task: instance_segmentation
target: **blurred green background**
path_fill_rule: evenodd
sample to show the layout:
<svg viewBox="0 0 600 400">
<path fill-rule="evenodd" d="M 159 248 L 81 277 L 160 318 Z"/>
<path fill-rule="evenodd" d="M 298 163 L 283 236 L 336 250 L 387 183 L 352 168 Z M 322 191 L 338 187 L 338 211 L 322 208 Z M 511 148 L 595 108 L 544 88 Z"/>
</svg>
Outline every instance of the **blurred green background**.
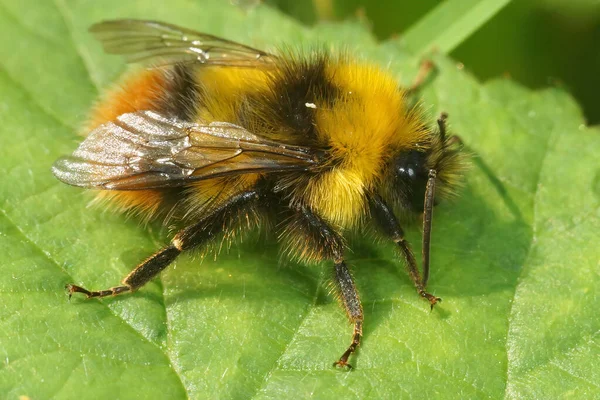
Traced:
<svg viewBox="0 0 600 400">
<path fill-rule="evenodd" d="M 600 94 L 600 0 L 513 0 L 477 31 L 450 53 L 453 58 L 463 63 L 467 69 L 483 81 L 500 76 L 508 76 L 526 86 L 533 89 L 556 85 L 563 86 L 574 95 L 582 106 L 586 119 L 590 125 L 600 124 L 600 108 L 598 98 Z M 443 1 L 437 0 L 396 1 L 358 0 L 265 0 L 270 4 L 309 26 L 321 20 L 338 20 L 348 18 L 360 18 L 370 25 L 375 36 L 382 40 L 390 37 L 401 36 L 404 31 Z"/>
</svg>

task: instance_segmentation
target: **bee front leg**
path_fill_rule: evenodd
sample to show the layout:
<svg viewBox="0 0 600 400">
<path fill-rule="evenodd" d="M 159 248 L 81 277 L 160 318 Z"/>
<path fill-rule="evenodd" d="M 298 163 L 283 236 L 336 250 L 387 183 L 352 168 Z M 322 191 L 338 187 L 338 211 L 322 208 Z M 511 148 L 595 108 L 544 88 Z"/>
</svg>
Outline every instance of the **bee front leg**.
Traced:
<svg viewBox="0 0 600 400">
<path fill-rule="evenodd" d="M 422 277 L 418 269 L 416 261 L 413 253 L 408 242 L 405 238 L 404 233 L 397 219 L 392 210 L 378 194 L 371 194 L 369 200 L 370 202 L 371 214 L 376 223 L 386 236 L 389 236 L 398 246 L 406 263 L 408 273 L 416 288 L 419 295 L 425 299 L 430 303 L 431 309 L 433 309 L 434 305 L 443 300 L 433 295 L 426 291 L 426 287 L 429 274 L 429 270 L 428 263 L 424 263 L 425 265 Z M 429 257 L 428 250 L 424 254 L 424 259 Z"/>
<path fill-rule="evenodd" d="M 205 244 L 223 230 L 234 217 L 257 201 L 260 197 L 256 191 L 248 191 L 232 197 L 225 201 L 214 209 L 198 222 L 183 229 L 176 234 L 169 245 L 160 250 L 142 262 L 128 275 L 122 281 L 123 285 L 104 290 L 92 291 L 73 284 L 65 285 L 70 298 L 73 293 L 82 293 L 88 298 L 113 296 L 128 292 L 135 291 L 146 284 L 172 263 L 181 252 L 195 248 Z"/>
<path fill-rule="evenodd" d="M 358 292 L 351 274 L 343 259 L 344 241 L 341 235 L 329 224 L 307 207 L 300 206 L 291 210 L 291 214 L 285 219 L 281 235 L 289 250 L 303 260 L 313 262 L 317 261 L 330 260 L 334 261 L 333 277 L 332 281 L 338 297 L 347 314 L 349 321 L 354 325 L 354 329 L 350 346 L 334 364 L 334 366 L 352 368 L 348 361 L 349 357 L 357 350 L 362 336 L 363 318 L 363 311 Z"/>
</svg>

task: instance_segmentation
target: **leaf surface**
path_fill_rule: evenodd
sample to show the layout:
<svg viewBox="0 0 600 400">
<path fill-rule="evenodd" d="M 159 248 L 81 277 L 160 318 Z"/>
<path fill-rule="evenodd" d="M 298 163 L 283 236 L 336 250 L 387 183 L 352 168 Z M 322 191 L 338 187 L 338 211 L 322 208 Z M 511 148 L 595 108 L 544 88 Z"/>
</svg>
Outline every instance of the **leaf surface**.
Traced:
<svg viewBox="0 0 600 400">
<path fill-rule="evenodd" d="M 417 295 L 389 245 L 355 239 L 350 257 L 365 309 L 365 336 L 351 374 L 330 367 L 349 343 L 351 331 L 343 313 L 327 290 L 328 264 L 316 268 L 279 261 L 276 244 L 252 237 L 213 260 L 183 256 L 157 279 L 133 295 L 90 301 L 74 298 L 68 303 L 63 287 L 69 281 L 100 289 L 115 285 L 134 265 L 167 241 L 167 232 L 88 205 L 91 195 L 54 180 L 49 169 L 55 159 L 74 150 L 80 138 L 76 132 L 93 102 L 126 68 L 117 57 L 105 56 L 86 28 L 99 20 L 130 17 L 160 19 L 270 50 L 283 43 L 306 46 L 324 42 L 390 68 L 402 84 L 409 84 L 420 62 L 395 41 L 377 45 L 363 26 L 354 23 L 322 24 L 310 30 L 265 6 L 243 10 L 219 1 L 126 2 L 110 0 L 99 5 L 88 1 L 18 2 L 0 1 L 0 32 L 5 39 L 0 47 L 0 172 L 0 250 L 3 255 L 0 278 L 0 398 L 65 398 L 347 398 L 600 398 L 599 348 L 600 266 L 600 204 L 599 129 L 584 128 L 581 112 L 568 94 L 556 88 L 533 93 L 508 80 L 480 84 L 445 56 L 432 56 L 439 73 L 422 94 L 432 120 L 442 110 L 449 113 L 452 130 L 459 134 L 474 157 L 461 198 L 435 208 L 430 289 L 445 301 L 432 312 Z M 410 241 L 418 243 L 419 233 L 416 227 L 408 229 Z"/>
</svg>

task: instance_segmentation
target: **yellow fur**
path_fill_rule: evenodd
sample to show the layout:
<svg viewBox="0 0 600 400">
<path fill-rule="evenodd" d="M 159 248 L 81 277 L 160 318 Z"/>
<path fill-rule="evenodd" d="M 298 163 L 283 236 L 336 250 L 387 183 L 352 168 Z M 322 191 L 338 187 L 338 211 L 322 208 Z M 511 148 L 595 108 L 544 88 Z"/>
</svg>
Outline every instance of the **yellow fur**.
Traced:
<svg viewBox="0 0 600 400">
<path fill-rule="evenodd" d="M 198 80 L 201 84 L 203 96 L 204 107 L 199 110 L 199 120 L 203 122 L 210 121 L 225 121 L 232 122 L 236 120 L 237 110 L 239 108 L 241 99 L 240 93 L 246 93 L 261 90 L 265 88 L 268 81 L 268 72 L 260 69 L 246 68 L 229 68 L 209 67 L 196 69 Z"/>
<path fill-rule="evenodd" d="M 368 210 L 366 193 L 381 189 L 384 194 L 393 188 L 385 187 L 386 164 L 399 153 L 431 145 L 432 132 L 424 126 L 424 120 L 418 108 L 408 109 L 405 93 L 391 75 L 377 66 L 351 61 L 344 57 L 326 58 L 325 76 L 339 92 L 334 103 L 328 103 L 315 92 L 314 103 L 305 103 L 314 113 L 315 127 L 319 146 L 327 149 L 331 156 L 318 173 L 290 183 L 301 186 L 294 188 L 291 203 L 307 205 L 322 218 L 341 229 L 353 229 L 364 220 Z M 286 143 L 295 143 L 294 133 L 278 125 L 278 115 L 273 115 L 274 110 L 261 108 L 259 104 L 242 103 L 251 98 L 254 102 L 272 98 L 276 101 L 283 95 L 275 90 L 273 83 L 281 77 L 286 66 L 285 62 L 278 69 L 201 66 L 193 70 L 195 82 L 200 87 L 201 99 L 196 105 L 195 116 L 198 123 L 218 121 L 245 125 L 253 133 Z M 120 91 L 111 93 L 108 100 L 98 106 L 92 118 L 92 125 L 97 125 L 122 113 L 154 107 L 161 88 L 167 86 L 164 80 L 165 75 L 157 70 L 151 70 L 125 83 Z M 185 199 L 176 203 L 185 219 L 196 219 L 209 209 L 234 195 L 250 188 L 259 181 L 260 174 L 242 174 L 228 177 L 191 182 L 185 189 Z M 116 203 L 123 210 L 140 212 L 150 218 L 158 213 L 163 205 L 161 192 L 153 190 L 102 192 L 99 197 Z M 454 186 L 455 176 L 463 172 L 454 166 L 440 172 L 441 182 L 450 184 L 441 186 L 440 194 L 444 195 Z M 240 107 L 251 107 L 252 116 L 249 120 L 239 121 Z M 318 56 L 310 56 L 306 60 L 307 64 L 318 62 Z M 303 62 L 301 58 L 290 57 L 291 62 Z M 447 163 L 460 164 L 458 160 L 448 159 Z"/>
<path fill-rule="evenodd" d="M 154 21 L 108 21 L 92 27 L 91 32 L 111 33 L 104 45 L 108 50 L 144 59 L 165 54 L 175 62 L 133 75 L 95 107 L 86 129 L 95 130 L 72 156 L 59 159 L 52 169 L 57 177 L 67 183 L 82 187 L 113 190 L 100 191 L 97 200 L 108 200 L 124 211 L 184 225 L 168 245 L 148 258 L 123 280 L 121 286 L 94 292 L 69 283 L 69 294 L 82 293 L 89 297 L 102 297 L 137 290 L 173 262 L 181 252 L 194 249 L 205 251 L 230 246 L 240 233 L 264 221 L 277 223 L 273 227 L 286 253 L 302 262 L 330 261 L 335 264 L 332 288 L 354 324 L 353 341 L 334 366 L 349 367 L 348 358 L 357 349 L 362 335 L 363 313 L 358 292 L 344 260 L 346 245 L 343 230 L 353 230 L 364 222 L 371 222 L 399 246 L 417 291 L 432 306 L 442 300 L 426 292 L 432 208 L 438 198 L 452 194 L 463 174 L 464 156 L 445 131 L 445 114 L 438 119 L 439 131 L 427 127 L 419 109 L 410 106 L 394 78 L 381 68 L 322 51 L 301 52 L 285 51 L 276 56 L 229 41 Z M 423 278 L 397 221 L 397 215 L 423 215 Z M 165 31 L 177 36 L 159 42 Z M 121 31 L 127 35 L 121 40 L 113 34 Z M 190 60 L 191 51 L 199 58 Z"/>
<path fill-rule="evenodd" d="M 366 202 L 365 192 L 374 188 L 379 182 L 384 166 L 392 155 L 403 149 L 409 149 L 422 140 L 426 131 L 421 129 L 422 121 L 418 112 L 407 112 L 404 94 L 398 87 L 397 82 L 387 73 L 375 66 L 340 61 L 329 64 L 327 72 L 332 82 L 341 89 L 342 99 L 330 109 L 316 105 L 316 119 L 320 140 L 331 148 L 335 158 L 341 161 L 333 169 L 311 179 L 306 192 L 306 199 L 313 209 L 330 222 L 347 229 L 354 227 L 365 213 Z"/>
</svg>

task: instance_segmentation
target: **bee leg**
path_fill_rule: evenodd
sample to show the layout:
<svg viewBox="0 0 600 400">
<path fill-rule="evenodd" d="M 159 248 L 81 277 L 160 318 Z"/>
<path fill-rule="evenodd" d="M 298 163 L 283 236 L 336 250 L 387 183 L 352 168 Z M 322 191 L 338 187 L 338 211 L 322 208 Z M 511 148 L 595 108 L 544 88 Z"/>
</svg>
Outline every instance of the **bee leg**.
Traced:
<svg viewBox="0 0 600 400">
<path fill-rule="evenodd" d="M 239 212 L 240 208 L 256 201 L 260 197 L 256 191 L 248 191 L 231 198 L 218 207 L 198 222 L 183 229 L 176 234 L 169 245 L 160 250 L 142 262 L 129 274 L 122 281 L 123 285 L 99 291 L 90 291 L 82 287 L 71 284 L 66 285 L 69 297 L 74 293 L 84 293 L 87 298 L 113 296 L 136 290 L 144 285 L 159 274 L 163 270 L 174 261 L 177 256 L 182 252 L 202 245 L 222 231 L 226 221 Z"/>
<path fill-rule="evenodd" d="M 339 297 L 345 309 L 350 322 L 355 324 L 351 343 L 347 350 L 342 355 L 339 360 L 334 363 L 334 367 L 346 367 L 351 370 L 352 366 L 347 362 L 350 355 L 355 352 L 359 345 L 362 336 L 363 312 L 358 292 L 351 274 L 343 260 L 337 260 L 334 269 L 334 282 L 338 292 Z"/>
<path fill-rule="evenodd" d="M 428 82 L 432 75 L 435 69 L 434 63 L 430 60 L 423 60 L 420 64 L 419 69 L 415 78 L 412 83 L 409 87 L 405 89 L 408 95 L 414 95 Z"/>
<path fill-rule="evenodd" d="M 448 115 L 446 112 L 442 112 L 437 120 L 438 130 L 439 135 L 442 142 L 445 148 L 447 148 L 456 145 L 460 147 L 464 146 L 463 140 L 457 135 L 447 136 L 447 123 Z"/>
<path fill-rule="evenodd" d="M 427 280 L 429 271 L 424 271 L 423 278 L 418 269 L 414 255 L 409 244 L 405 238 L 404 233 L 397 219 L 392 210 L 378 194 L 371 194 L 369 199 L 370 203 L 371 214 L 381 230 L 395 242 L 399 247 L 406 262 L 408 273 L 416 288 L 419 295 L 425 299 L 430 303 L 431 309 L 433 309 L 434 305 L 443 300 L 431 294 L 426 291 Z"/>
<path fill-rule="evenodd" d="M 343 255 L 344 247 L 344 241 L 341 235 L 329 224 L 307 207 L 300 206 L 292 210 L 292 215 L 286 221 L 282 235 L 291 235 L 292 251 L 298 252 L 299 257 L 315 261 L 330 260 L 334 261 L 333 279 L 334 287 L 350 321 L 354 326 L 354 330 L 351 344 L 338 361 L 333 366 L 352 368 L 348 361 L 351 354 L 355 352 L 359 345 L 362 334 L 363 318 L 363 312 L 358 292 L 351 274 L 344 261 Z"/>
<path fill-rule="evenodd" d="M 447 121 L 448 115 L 446 112 L 442 112 L 438 118 L 437 121 L 439 135 L 443 144 L 446 141 L 447 131 Z"/>
</svg>

